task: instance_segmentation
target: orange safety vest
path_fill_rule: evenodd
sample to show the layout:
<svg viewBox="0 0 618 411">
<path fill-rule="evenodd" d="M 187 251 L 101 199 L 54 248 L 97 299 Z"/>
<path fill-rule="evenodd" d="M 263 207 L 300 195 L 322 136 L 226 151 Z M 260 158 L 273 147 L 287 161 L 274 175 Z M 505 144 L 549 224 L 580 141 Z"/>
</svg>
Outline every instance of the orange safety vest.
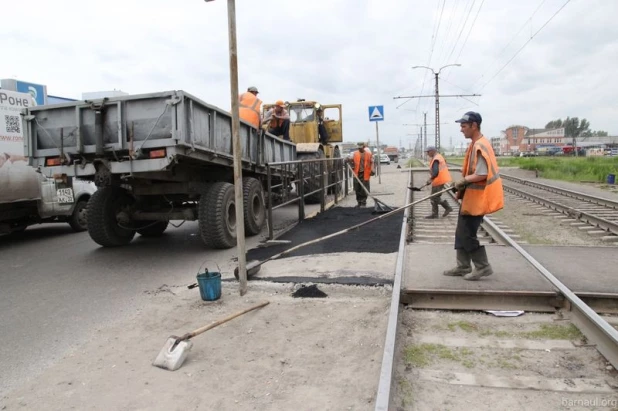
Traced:
<svg viewBox="0 0 618 411">
<path fill-rule="evenodd" d="M 277 118 L 273 116 L 270 121 L 269 124 L 269 128 L 271 129 L 275 129 L 283 125 L 284 119 L 278 118 Z M 273 113 L 274 115 L 274 110 Z"/>
<path fill-rule="evenodd" d="M 252 92 L 246 92 L 241 94 L 239 98 L 240 107 L 239 110 L 240 119 L 245 121 L 249 123 L 255 127 L 255 128 L 259 128 L 260 122 L 260 112 L 262 101 L 255 96 Z"/>
<path fill-rule="evenodd" d="M 452 181 L 452 179 L 445 160 L 439 153 L 436 153 L 431 162 L 429 167 L 431 171 L 433 167 L 433 163 L 438 160 L 439 166 L 439 171 L 437 176 L 432 181 L 432 186 L 438 186 L 443 185 Z"/>
<path fill-rule="evenodd" d="M 370 180 L 372 165 L 372 154 L 368 151 L 364 151 L 364 171 L 362 181 L 366 181 Z M 359 176 L 360 166 L 360 151 L 355 151 L 353 156 L 354 166 L 354 172 L 356 176 Z"/>
<path fill-rule="evenodd" d="M 481 138 L 474 143 L 469 145 L 466 154 L 463 165 L 462 173 L 464 177 L 474 173 L 476 169 L 477 154 L 481 154 L 487 164 L 488 172 L 487 179 L 483 181 L 472 183 L 466 187 L 461 206 L 461 213 L 464 215 L 481 216 L 490 214 L 503 208 L 504 204 L 504 198 L 502 182 L 500 176 L 496 158 L 490 142 L 482 135 Z M 473 159 L 470 163 L 470 155 L 473 154 Z"/>
</svg>

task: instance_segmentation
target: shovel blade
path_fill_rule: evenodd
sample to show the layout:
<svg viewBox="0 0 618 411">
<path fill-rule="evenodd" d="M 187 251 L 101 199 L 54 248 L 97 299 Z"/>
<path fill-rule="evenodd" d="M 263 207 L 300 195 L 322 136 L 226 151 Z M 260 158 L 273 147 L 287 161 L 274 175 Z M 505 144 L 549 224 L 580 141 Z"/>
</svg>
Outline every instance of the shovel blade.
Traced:
<svg viewBox="0 0 618 411">
<path fill-rule="evenodd" d="M 170 337 L 166 342 L 154 361 L 153 365 L 166 370 L 174 371 L 180 368 L 184 362 L 192 346 L 192 342 L 189 340 L 184 340 L 177 343 L 178 338 L 174 337 Z"/>
</svg>

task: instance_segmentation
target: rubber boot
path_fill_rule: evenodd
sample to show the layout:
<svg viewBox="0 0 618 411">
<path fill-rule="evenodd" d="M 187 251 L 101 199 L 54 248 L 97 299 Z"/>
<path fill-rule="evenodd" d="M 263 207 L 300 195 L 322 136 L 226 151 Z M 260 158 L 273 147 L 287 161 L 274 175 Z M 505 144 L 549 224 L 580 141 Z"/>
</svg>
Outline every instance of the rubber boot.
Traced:
<svg viewBox="0 0 618 411">
<path fill-rule="evenodd" d="M 471 263 L 471 258 L 469 254 L 465 250 L 461 249 L 457 249 L 456 252 L 457 263 L 457 267 L 443 272 L 443 275 L 448 276 L 463 276 L 468 274 L 472 272 Z"/>
<path fill-rule="evenodd" d="M 464 280 L 475 281 L 486 276 L 492 275 L 493 271 L 491 266 L 488 261 L 486 250 L 484 246 L 482 246 L 472 253 L 471 254 L 471 258 L 474 264 L 474 270 L 470 273 L 464 276 Z"/>
<path fill-rule="evenodd" d="M 438 208 L 438 204 L 434 203 L 432 203 L 432 214 L 428 216 L 424 217 L 427 219 L 437 219 L 439 215 L 438 212 L 439 212 Z"/>
<path fill-rule="evenodd" d="M 450 205 L 447 200 L 442 200 L 442 202 L 440 204 L 445 210 L 442 216 L 443 217 L 447 217 L 453 210 L 453 209 Z"/>
</svg>

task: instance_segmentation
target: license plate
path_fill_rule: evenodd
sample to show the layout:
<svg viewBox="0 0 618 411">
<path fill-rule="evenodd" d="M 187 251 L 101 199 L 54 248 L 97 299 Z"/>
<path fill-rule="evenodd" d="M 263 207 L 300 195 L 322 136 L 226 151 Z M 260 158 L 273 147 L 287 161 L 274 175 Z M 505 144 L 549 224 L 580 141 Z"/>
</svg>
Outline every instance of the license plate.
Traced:
<svg viewBox="0 0 618 411">
<path fill-rule="evenodd" d="M 63 188 L 61 189 L 57 189 L 57 194 L 58 202 L 61 203 L 73 203 L 74 201 L 74 197 L 72 188 Z"/>
</svg>

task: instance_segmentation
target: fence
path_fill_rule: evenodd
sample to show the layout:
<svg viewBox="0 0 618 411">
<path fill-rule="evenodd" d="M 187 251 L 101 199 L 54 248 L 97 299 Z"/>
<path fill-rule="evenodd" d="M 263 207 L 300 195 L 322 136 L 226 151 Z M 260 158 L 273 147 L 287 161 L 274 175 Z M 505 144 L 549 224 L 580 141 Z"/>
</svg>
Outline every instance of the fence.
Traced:
<svg viewBox="0 0 618 411">
<path fill-rule="evenodd" d="M 341 158 L 330 159 L 323 158 L 318 159 L 271 163 L 267 164 L 267 197 L 268 239 L 273 240 L 274 232 L 272 215 L 274 210 L 296 203 L 298 204 L 298 222 L 305 220 L 305 204 L 320 204 L 320 212 L 325 211 L 329 193 L 333 196 L 334 205 L 347 195 L 351 186 L 352 177 L 345 165 L 345 160 Z M 276 167 L 283 170 L 276 178 L 271 172 L 271 167 Z"/>
</svg>

